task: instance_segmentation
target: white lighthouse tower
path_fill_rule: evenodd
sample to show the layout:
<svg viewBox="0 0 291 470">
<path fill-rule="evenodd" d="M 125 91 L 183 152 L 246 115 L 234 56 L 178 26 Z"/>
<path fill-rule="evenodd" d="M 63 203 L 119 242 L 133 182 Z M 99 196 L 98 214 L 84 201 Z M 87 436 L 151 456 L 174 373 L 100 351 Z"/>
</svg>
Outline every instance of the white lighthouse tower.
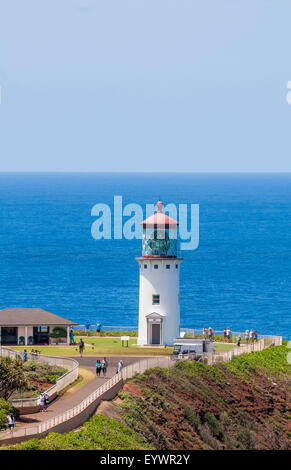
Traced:
<svg viewBox="0 0 291 470">
<path fill-rule="evenodd" d="M 177 230 L 178 222 L 163 213 L 163 202 L 157 201 L 157 212 L 147 219 L 141 222 L 143 229 L 142 256 L 137 258 L 140 270 L 139 311 L 138 345 L 172 345 L 174 338 L 179 337 L 180 329 L 180 308 L 179 279 L 180 265 L 183 259 L 177 256 Z"/>
</svg>

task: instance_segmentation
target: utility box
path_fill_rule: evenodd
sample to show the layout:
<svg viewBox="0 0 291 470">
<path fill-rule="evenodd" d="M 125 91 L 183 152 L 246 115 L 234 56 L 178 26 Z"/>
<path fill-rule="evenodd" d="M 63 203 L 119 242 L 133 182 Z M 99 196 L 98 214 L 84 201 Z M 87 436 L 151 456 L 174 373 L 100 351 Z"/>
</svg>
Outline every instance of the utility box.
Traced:
<svg viewBox="0 0 291 470">
<path fill-rule="evenodd" d="M 198 338 L 176 338 L 174 341 L 174 347 L 173 356 L 186 356 L 190 354 L 198 354 L 200 355 L 204 353 L 214 353 L 214 343 L 208 339 Z"/>
</svg>

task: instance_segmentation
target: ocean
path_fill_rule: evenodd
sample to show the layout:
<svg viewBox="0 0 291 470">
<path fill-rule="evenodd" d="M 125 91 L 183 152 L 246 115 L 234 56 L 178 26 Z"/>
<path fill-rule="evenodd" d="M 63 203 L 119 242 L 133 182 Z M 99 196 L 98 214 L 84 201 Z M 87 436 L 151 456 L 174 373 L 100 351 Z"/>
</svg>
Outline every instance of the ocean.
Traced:
<svg viewBox="0 0 291 470">
<path fill-rule="evenodd" d="M 138 321 L 138 265 L 135 259 L 142 240 L 94 240 L 91 234 L 91 226 L 96 217 L 91 217 L 91 208 L 98 203 L 106 203 L 112 207 L 115 194 L 123 196 L 123 204 L 136 203 L 143 206 L 161 199 L 166 203 L 200 204 L 200 241 L 197 250 L 183 252 L 180 287 L 181 327 L 200 328 L 205 325 L 220 330 L 227 326 L 237 332 L 252 328 L 263 334 L 276 334 L 290 339 L 290 293 L 291 174 L 149 174 L 25 173 L 0 173 L 0 308 L 13 307 L 39 307 L 83 324 L 88 320 L 93 325 L 98 319 L 103 325 L 135 327 Z"/>
</svg>

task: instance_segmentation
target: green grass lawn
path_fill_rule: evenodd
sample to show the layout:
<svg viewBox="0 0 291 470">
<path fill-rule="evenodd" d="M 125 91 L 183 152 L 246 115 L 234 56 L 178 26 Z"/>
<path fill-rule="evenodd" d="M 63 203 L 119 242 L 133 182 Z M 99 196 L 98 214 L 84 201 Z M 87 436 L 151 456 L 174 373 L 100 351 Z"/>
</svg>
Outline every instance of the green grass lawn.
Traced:
<svg viewBox="0 0 291 470">
<path fill-rule="evenodd" d="M 167 355 L 171 354 L 173 350 L 173 347 L 159 348 L 144 348 L 136 345 L 137 341 L 137 338 L 131 338 L 129 341 L 129 347 L 122 347 L 120 338 L 116 337 L 109 338 L 99 337 L 90 337 L 82 336 L 85 345 L 85 349 L 83 355 L 86 356 L 92 355 L 94 356 L 98 355 L 103 356 L 109 355 L 126 356 L 126 355 L 133 356 L 144 356 Z M 33 348 L 41 351 L 42 354 L 54 356 L 79 356 L 79 351 L 78 346 L 72 346 L 60 345 L 58 346 L 34 346 L 32 347 L 16 346 L 12 348 L 18 351 L 23 351 L 23 349 L 29 351 Z M 76 342 L 79 342 L 80 337 L 75 337 Z"/>
<path fill-rule="evenodd" d="M 159 348 L 144 348 L 136 345 L 137 341 L 137 338 L 130 338 L 129 343 L 129 347 L 122 347 L 120 338 L 116 337 L 107 338 L 101 337 L 90 337 L 82 336 L 85 344 L 84 356 L 109 355 L 149 356 L 162 355 L 169 355 L 173 352 L 173 347 Z M 56 356 L 79 356 L 78 346 L 72 346 L 60 345 L 58 346 L 34 346 L 35 349 L 40 350 L 42 354 Z M 236 346 L 233 344 L 227 344 L 215 343 L 215 351 L 219 352 L 222 351 L 228 351 Z M 19 351 L 22 351 L 26 348 L 22 346 L 17 346 L 12 348 Z M 80 339 L 80 337 L 75 337 L 77 343 Z M 26 347 L 29 352 L 33 347 Z"/>
<path fill-rule="evenodd" d="M 228 343 L 215 343 L 214 342 L 215 352 L 223 352 L 228 351 L 236 347 L 236 344 Z"/>
</svg>

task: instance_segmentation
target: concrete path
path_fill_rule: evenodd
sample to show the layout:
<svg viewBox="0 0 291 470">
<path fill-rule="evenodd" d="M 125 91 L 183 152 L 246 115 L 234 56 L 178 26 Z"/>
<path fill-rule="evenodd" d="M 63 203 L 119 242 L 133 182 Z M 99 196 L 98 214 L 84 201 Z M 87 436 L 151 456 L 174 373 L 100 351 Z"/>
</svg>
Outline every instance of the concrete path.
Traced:
<svg viewBox="0 0 291 470">
<path fill-rule="evenodd" d="M 97 377 L 78 390 L 74 393 L 66 395 L 66 393 L 55 400 L 51 403 L 46 412 L 40 412 L 21 416 L 21 421 L 16 422 L 18 423 L 17 429 L 21 426 L 30 427 L 47 420 L 72 408 L 97 389 L 101 385 L 109 379 L 116 373 L 119 360 L 122 359 L 124 367 L 135 362 L 148 358 L 149 357 L 127 357 L 107 356 L 108 366 L 106 377 L 103 377 L 102 371 L 100 377 Z M 95 374 L 95 370 L 96 357 L 89 356 L 85 356 L 82 358 L 73 357 L 79 362 L 80 367 L 89 370 Z M 7 433 L 1 435 L 2 438 L 7 436 L 9 434 Z M 100 359 L 104 359 L 101 356 Z"/>
</svg>

